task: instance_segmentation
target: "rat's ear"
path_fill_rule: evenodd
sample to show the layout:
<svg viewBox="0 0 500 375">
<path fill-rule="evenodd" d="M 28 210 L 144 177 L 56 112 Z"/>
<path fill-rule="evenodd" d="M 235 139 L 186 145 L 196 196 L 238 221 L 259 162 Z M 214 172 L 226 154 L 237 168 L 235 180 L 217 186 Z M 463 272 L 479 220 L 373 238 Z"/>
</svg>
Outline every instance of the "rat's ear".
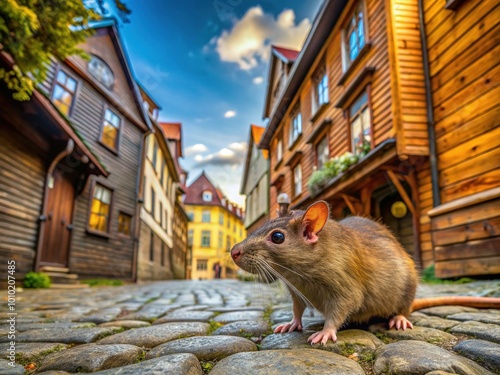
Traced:
<svg viewBox="0 0 500 375">
<path fill-rule="evenodd" d="M 328 204 L 324 201 L 318 201 L 310 206 L 306 211 L 302 219 L 302 223 L 304 227 L 304 231 L 303 233 L 304 237 L 307 242 L 313 243 L 317 242 L 318 238 L 317 236 L 323 228 L 327 221 L 329 217 L 329 208 Z"/>
</svg>

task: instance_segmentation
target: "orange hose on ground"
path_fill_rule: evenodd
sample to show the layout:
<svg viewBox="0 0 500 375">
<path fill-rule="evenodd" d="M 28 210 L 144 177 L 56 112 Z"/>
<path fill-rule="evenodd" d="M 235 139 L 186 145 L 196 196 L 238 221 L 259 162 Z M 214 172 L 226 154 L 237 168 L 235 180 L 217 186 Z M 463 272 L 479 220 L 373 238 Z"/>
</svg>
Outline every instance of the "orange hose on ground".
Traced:
<svg viewBox="0 0 500 375">
<path fill-rule="evenodd" d="M 413 303 L 411 307 L 411 311 L 415 311 L 430 307 L 441 306 L 457 305 L 470 307 L 483 308 L 491 308 L 500 309 L 500 298 L 476 297 L 469 297 L 463 296 L 459 297 L 447 296 L 445 297 L 439 297 L 416 299 Z"/>
</svg>

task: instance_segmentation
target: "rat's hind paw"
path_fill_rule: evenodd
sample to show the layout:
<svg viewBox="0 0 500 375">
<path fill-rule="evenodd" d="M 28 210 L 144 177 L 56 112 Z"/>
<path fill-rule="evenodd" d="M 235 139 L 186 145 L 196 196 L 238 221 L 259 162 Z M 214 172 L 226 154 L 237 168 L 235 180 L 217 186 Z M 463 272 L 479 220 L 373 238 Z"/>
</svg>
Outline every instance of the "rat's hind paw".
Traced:
<svg viewBox="0 0 500 375">
<path fill-rule="evenodd" d="M 281 333 L 292 332 L 296 330 L 302 331 L 301 330 L 303 329 L 301 319 L 297 319 L 293 318 L 291 322 L 279 325 L 274 331 L 274 333 Z"/>
<path fill-rule="evenodd" d="M 389 322 L 389 329 L 392 329 L 394 326 L 397 330 L 402 329 L 403 331 L 407 328 L 413 329 L 413 325 L 412 324 L 407 318 L 402 315 L 395 315 Z"/>
<path fill-rule="evenodd" d="M 330 328 L 324 328 L 323 330 L 315 333 L 310 336 L 307 341 L 311 343 L 311 345 L 322 342 L 320 344 L 325 345 L 330 338 L 333 342 L 337 342 L 336 329 Z"/>
</svg>

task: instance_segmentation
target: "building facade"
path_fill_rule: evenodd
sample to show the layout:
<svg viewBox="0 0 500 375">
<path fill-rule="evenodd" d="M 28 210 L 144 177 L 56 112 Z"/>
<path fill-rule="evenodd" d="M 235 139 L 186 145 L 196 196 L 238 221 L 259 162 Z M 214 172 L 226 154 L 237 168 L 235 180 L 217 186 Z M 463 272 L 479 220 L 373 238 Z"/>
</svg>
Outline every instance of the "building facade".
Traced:
<svg viewBox="0 0 500 375">
<path fill-rule="evenodd" d="M 262 150 L 257 147 L 265 128 L 254 125 L 250 125 L 250 134 L 249 134 L 247 154 L 243 174 L 240 193 L 246 196 L 244 227 L 249 235 L 263 225 L 269 218 L 269 160 L 267 150 Z"/>
<path fill-rule="evenodd" d="M 230 250 L 233 245 L 243 240 L 246 236 L 243 222 L 244 216 L 243 210 L 227 200 L 221 192 L 209 179 L 203 171 L 200 176 L 188 187 L 184 202 L 188 216 L 190 220 L 188 228 L 188 242 L 192 249 L 191 279 L 215 279 L 216 264 L 220 267 L 220 278 L 235 278 L 237 268 L 230 256 Z"/>
<path fill-rule="evenodd" d="M 493 41 L 485 42 L 486 34 L 498 29 L 498 23 L 486 22 L 488 15 L 494 17 L 496 6 L 493 1 L 484 1 L 479 8 L 470 2 L 453 1 L 455 9 L 446 9 L 446 1 L 346 0 L 324 2 L 301 51 L 292 51 L 279 47 L 273 47 L 264 115 L 270 119 L 258 147 L 270 150 L 270 189 L 271 215 L 277 210 L 277 196 L 283 192 L 292 198 L 292 208 L 304 207 L 321 198 L 331 204 L 333 218 L 340 218 L 354 213 L 380 219 L 390 227 L 420 268 L 436 263 L 436 274 L 440 277 L 500 273 L 498 237 L 498 139 L 495 135 L 498 128 L 497 104 L 493 102 L 498 62 L 489 58 L 494 55 Z M 470 224 L 477 226 L 479 232 L 469 237 Z M 481 28 L 484 23 L 487 30 L 471 34 L 466 31 Z M 474 68 L 478 58 L 484 64 L 479 71 Z M 474 51 L 474 57 L 464 58 L 466 50 Z M 419 11 L 424 17 L 424 23 L 419 22 Z M 473 111 L 486 101 L 486 107 Z"/>
</svg>

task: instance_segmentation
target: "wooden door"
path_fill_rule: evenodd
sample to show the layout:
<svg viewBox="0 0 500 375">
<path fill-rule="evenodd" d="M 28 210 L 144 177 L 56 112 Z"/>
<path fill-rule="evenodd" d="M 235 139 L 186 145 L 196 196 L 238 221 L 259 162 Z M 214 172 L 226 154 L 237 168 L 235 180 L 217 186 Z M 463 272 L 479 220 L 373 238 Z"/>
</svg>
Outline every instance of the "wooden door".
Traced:
<svg viewBox="0 0 500 375">
<path fill-rule="evenodd" d="M 53 174 L 53 182 L 49 184 L 47 207 L 45 211 L 46 220 L 45 225 L 42 252 L 40 261 L 41 265 L 48 265 L 64 267 L 68 266 L 68 259 L 70 238 L 72 227 L 73 210 L 75 194 L 74 188 L 68 176 L 63 173 L 59 168 L 56 168 Z"/>
</svg>

